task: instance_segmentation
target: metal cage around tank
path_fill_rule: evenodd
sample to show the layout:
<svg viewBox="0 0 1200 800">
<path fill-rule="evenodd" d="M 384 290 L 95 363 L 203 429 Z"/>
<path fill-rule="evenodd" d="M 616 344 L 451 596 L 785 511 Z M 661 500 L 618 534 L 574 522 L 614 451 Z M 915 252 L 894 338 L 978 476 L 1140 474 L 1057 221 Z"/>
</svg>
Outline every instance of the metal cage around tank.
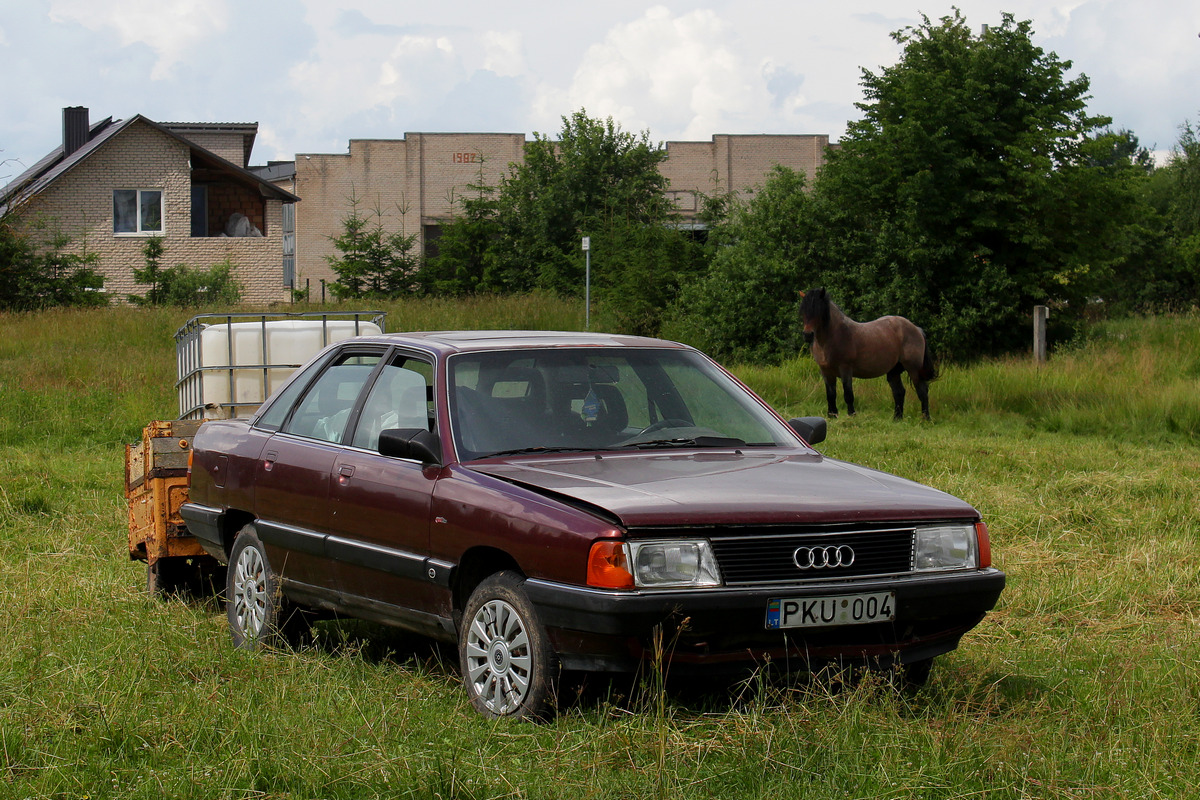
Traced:
<svg viewBox="0 0 1200 800">
<path fill-rule="evenodd" d="M 175 334 L 177 357 L 177 387 L 180 419 L 250 416 L 297 368 L 327 345 L 354 336 L 385 333 L 386 311 L 338 311 L 333 312 L 258 313 L 252 312 L 197 315 L 186 322 Z"/>
</svg>

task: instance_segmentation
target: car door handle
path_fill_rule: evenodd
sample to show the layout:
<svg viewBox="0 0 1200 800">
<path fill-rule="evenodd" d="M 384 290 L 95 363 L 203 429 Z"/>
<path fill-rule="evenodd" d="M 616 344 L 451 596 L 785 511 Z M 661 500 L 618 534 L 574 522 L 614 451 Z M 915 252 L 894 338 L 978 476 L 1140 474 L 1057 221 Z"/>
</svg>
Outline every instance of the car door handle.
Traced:
<svg viewBox="0 0 1200 800">
<path fill-rule="evenodd" d="M 354 472 L 354 465 L 342 464 L 338 470 L 338 480 L 339 484 L 345 485 Z"/>
<path fill-rule="evenodd" d="M 270 451 L 265 454 L 263 465 L 265 471 L 271 471 L 278 456 L 277 451 Z"/>
</svg>

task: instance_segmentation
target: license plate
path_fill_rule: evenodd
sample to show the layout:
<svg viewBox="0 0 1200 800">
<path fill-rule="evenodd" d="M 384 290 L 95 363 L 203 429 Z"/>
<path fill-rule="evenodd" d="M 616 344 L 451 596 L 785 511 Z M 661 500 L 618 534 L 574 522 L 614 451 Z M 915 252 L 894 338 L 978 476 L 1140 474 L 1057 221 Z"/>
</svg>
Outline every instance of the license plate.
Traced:
<svg viewBox="0 0 1200 800">
<path fill-rule="evenodd" d="M 895 601 L 893 592 L 772 599 L 767 602 L 766 629 L 829 627 L 889 621 L 895 619 Z"/>
</svg>

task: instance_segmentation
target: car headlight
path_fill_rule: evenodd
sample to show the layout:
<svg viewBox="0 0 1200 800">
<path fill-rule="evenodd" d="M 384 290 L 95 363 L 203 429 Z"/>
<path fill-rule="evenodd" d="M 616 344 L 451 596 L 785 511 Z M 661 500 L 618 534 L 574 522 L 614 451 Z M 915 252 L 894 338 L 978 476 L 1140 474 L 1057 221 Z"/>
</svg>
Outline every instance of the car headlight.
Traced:
<svg viewBox="0 0 1200 800">
<path fill-rule="evenodd" d="M 978 556 L 977 531 L 975 525 L 948 525 L 917 528 L 914 546 L 914 568 L 918 571 L 931 571 L 974 568 L 978 566 Z"/>
<path fill-rule="evenodd" d="M 722 583 L 710 543 L 705 540 L 662 540 L 656 541 L 628 542 L 634 579 L 636 586 L 650 588 L 703 587 L 718 586 Z"/>
</svg>

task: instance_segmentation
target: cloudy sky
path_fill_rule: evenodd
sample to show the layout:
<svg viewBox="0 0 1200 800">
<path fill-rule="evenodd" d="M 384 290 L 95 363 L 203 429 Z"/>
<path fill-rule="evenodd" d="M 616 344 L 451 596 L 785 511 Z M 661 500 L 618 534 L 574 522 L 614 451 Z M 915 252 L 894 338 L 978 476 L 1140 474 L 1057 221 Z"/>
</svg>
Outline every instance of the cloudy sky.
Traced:
<svg viewBox="0 0 1200 800">
<path fill-rule="evenodd" d="M 361 0 L 0 0 L 0 162 L 0 183 L 20 173 L 59 143 L 63 106 L 87 105 L 93 119 L 141 114 L 158 121 L 260 123 L 254 163 L 306 153 L 345 153 L 350 138 L 401 138 L 405 132 L 489 131 L 558 134 L 563 116 L 583 107 L 592 117 L 613 117 L 626 131 L 649 131 L 652 141 L 707 140 L 715 133 L 827 133 L 835 141 L 856 116 L 862 70 L 894 64 L 900 54 L 890 32 L 951 13 L 950 0 L 761 0 L 554 2 Z M 958 0 L 970 27 L 999 23 L 1002 10 L 1032 21 L 1037 42 L 1091 78 L 1091 112 L 1112 116 L 1114 127 L 1133 129 L 1144 146 L 1167 152 L 1185 121 L 1200 123 L 1200 3 L 1171 0 L 1016 0 L 1004 2 Z"/>
</svg>

